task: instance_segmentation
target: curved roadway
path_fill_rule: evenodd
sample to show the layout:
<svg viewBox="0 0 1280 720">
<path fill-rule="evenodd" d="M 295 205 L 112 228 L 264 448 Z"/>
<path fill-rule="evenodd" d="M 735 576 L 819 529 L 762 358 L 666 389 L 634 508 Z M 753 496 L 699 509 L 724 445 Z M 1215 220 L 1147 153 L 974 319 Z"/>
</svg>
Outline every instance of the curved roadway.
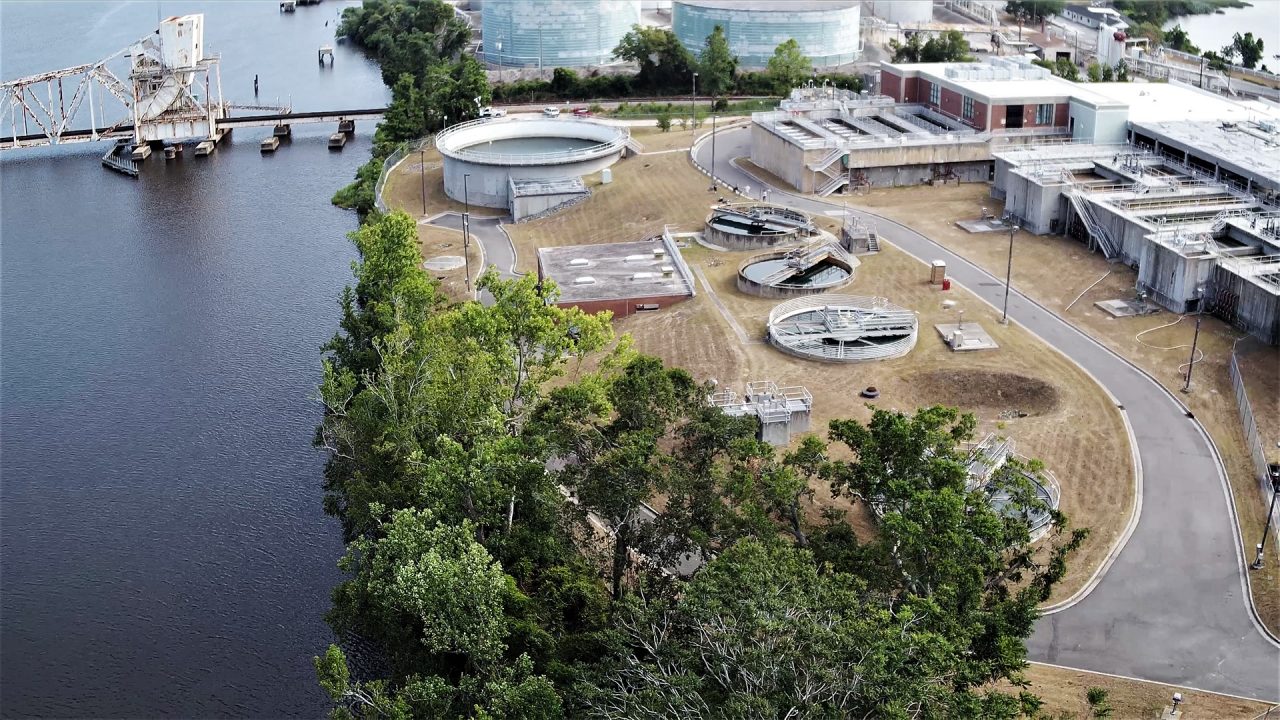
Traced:
<svg viewBox="0 0 1280 720">
<path fill-rule="evenodd" d="M 1043 307 L 1013 289 L 1009 302 L 1009 316 L 1080 365 L 1113 395 L 1132 426 L 1140 459 L 1142 483 L 1136 528 L 1099 583 L 1080 601 L 1042 617 L 1028 643 L 1032 660 L 1272 701 L 1280 700 L 1280 646 L 1267 637 L 1255 620 L 1242 575 L 1244 565 L 1234 516 L 1220 462 L 1208 437 L 1180 404 L 1153 379 Z M 874 222 L 881 238 L 923 261 L 946 260 L 950 277 L 998 308 L 1004 293 L 1003 281 L 903 225 L 872 214 L 850 209 L 850 213 Z M 733 165 L 730 159 L 749 155 L 749 128 L 718 132 L 715 175 L 730 184 L 760 186 L 761 182 Z M 788 195 L 786 203 L 818 215 L 844 208 L 772 188 L 772 193 Z M 706 142 L 694 151 L 700 166 L 710 167 L 711 154 Z"/>
</svg>

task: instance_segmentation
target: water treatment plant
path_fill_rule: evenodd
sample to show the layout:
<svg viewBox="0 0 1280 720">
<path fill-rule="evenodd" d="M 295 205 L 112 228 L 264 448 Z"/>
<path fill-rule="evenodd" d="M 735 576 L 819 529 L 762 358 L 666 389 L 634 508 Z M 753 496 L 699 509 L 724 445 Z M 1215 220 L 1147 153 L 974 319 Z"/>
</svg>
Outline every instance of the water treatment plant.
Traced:
<svg viewBox="0 0 1280 720">
<path fill-rule="evenodd" d="M 487 207 L 510 209 L 515 216 L 518 209 L 511 208 L 512 201 L 531 196 L 512 187 L 525 181 L 545 181 L 552 195 L 541 195 L 543 205 L 554 206 L 556 188 L 562 185 L 566 202 L 579 196 L 582 190 L 571 181 L 609 167 L 623 155 L 630 137 L 627 128 L 577 118 L 535 119 L 500 118 L 472 121 L 451 127 L 436 136 L 436 145 L 443 158 L 444 186 L 447 195 L 457 201 Z"/>
</svg>

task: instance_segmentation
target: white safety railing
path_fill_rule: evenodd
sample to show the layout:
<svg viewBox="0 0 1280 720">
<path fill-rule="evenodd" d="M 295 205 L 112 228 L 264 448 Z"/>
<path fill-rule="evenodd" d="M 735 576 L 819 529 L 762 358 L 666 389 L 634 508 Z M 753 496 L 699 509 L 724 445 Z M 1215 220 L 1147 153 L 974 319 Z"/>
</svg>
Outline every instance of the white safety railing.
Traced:
<svg viewBox="0 0 1280 720">
<path fill-rule="evenodd" d="M 375 184 L 374 194 L 375 200 L 375 206 L 379 212 L 386 213 L 390 211 L 383 199 L 383 191 L 390 172 L 397 164 L 410 154 L 430 148 L 434 138 L 429 136 L 415 141 L 410 141 L 403 143 L 384 160 L 380 174 Z"/>
<path fill-rule="evenodd" d="M 476 145 L 459 148 L 450 147 L 450 140 L 459 133 L 481 125 L 512 122 L 538 122 L 529 120 L 483 118 L 453 125 L 437 134 L 436 145 L 443 154 L 460 159 L 483 164 L 524 165 L 558 164 L 604 156 L 621 150 L 629 145 L 630 133 L 628 128 L 600 123 L 591 123 L 611 130 L 616 134 L 612 139 L 589 147 L 560 151 L 536 153 L 491 153 L 472 150 Z M 575 119 L 574 122 L 586 123 L 590 120 Z"/>
</svg>

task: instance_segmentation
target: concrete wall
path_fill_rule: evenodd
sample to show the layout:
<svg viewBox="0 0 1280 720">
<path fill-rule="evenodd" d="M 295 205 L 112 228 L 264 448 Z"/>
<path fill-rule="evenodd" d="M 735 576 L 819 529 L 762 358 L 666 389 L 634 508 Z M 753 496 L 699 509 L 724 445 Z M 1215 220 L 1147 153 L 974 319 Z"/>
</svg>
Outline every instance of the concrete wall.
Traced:
<svg viewBox="0 0 1280 720">
<path fill-rule="evenodd" d="M 1218 265 L 1212 269 L 1206 295 L 1208 309 L 1228 322 L 1271 345 L 1280 345 L 1280 299 L 1252 282 L 1246 280 Z"/>
<path fill-rule="evenodd" d="M 557 207 L 589 196 L 590 192 L 571 192 L 565 193 L 518 197 L 511 198 L 509 209 L 513 221 L 518 222 L 531 216 L 551 210 Z"/>
<path fill-rule="evenodd" d="M 806 166 L 807 158 L 804 150 L 760 125 L 752 123 L 751 158 L 753 163 L 779 177 L 801 192 L 813 192 L 813 173 Z M 830 149 L 825 149 L 812 153 L 814 162 Z"/>
<path fill-rule="evenodd" d="M 1215 263 L 1213 258 L 1206 253 L 1191 257 L 1187 257 L 1162 244 L 1147 241 L 1142 249 L 1138 275 L 1138 287 L 1147 292 L 1153 300 L 1172 312 L 1183 313 L 1195 309 L 1188 304 L 1197 297 L 1197 290 L 1208 281 L 1210 273 Z"/>
<path fill-rule="evenodd" d="M 1078 141 L 1102 144 L 1125 142 L 1127 138 L 1127 129 L 1128 111 L 1127 107 L 1109 107 L 1095 108 L 1072 99 L 1069 105 L 1069 118 L 1067 123 L 1072 129 L 1072 138 Z"/>
<path fill-rule="evenodd" d="M 658 305 L 660 309 L 688 299 L 689 295 L 665 295 L 663 296 L 650 296 L 630 298 L 609 299 L 556 303 L 560 307 L 576 307 L 589 314 L 595 314 L 606 310 L 612 312 L 614 318 L 626 317 L 639 312 L 647 312 L 637 310 L 637 305 Z"/>
</svg>

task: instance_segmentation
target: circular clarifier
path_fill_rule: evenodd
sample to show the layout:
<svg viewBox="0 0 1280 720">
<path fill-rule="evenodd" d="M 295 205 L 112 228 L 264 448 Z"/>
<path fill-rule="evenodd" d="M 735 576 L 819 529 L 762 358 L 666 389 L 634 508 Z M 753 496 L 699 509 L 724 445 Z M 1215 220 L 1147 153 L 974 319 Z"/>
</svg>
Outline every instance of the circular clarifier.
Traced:
<svg viewBox="0 0 1280 720">
<path fill-rule="evenodd" d="M 525 181 L 565 181 L 600 171 L 616 162 L 624 153 L 630 136 L 627 128 L 596 121 L 577 118 L 535 118 L 508 117 L 473 121 L 453 126 L 437 135 L 435 143 L 443 158 L 445 193 L 454 200 L 484 207 L 510 208 L 512 182 Z"/>
</svg>

